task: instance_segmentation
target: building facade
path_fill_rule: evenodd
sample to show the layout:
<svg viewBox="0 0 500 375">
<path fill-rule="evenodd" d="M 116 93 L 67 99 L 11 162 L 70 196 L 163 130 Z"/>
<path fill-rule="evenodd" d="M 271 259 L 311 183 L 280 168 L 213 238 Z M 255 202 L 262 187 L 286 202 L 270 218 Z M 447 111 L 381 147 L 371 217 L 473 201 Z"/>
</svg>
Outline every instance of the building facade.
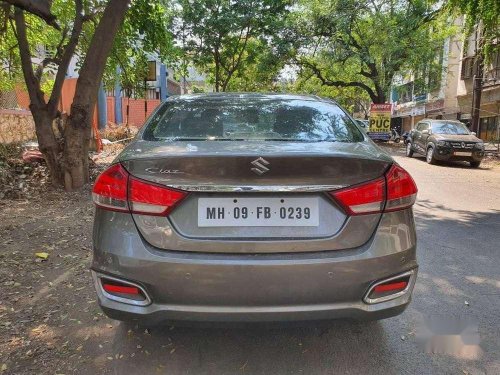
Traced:
<svg viewBox="0 0 500 375">
<path fill-rule="evenodd" d="M 439 61 L 436 62 L 440 69 L 431 77 L 426 77 L 427 83 L 426 87 L 430 87 L 432 89 L 423 90 L 419 88 L 418 82 L 413 74 L 409 74 L 405 77 L 400 77 L 396 79 L 391 94 L 391 101 L 393 104 L 393 123 L 400 124 L 402 131 L 410 131 L 422 118 L 453 119 L 455 120 L 460 118 L 460 109 L 457 98 L 457 94 L 458 80 L 460 76 L 462 43 L 461 39 L 461 35 L 455 35 L 446 39 L 440 52 L 436 57 Z M 454 20 L 454 26 L 460 27 L 463 21 L 461 18 Z"/>
<path fill-rule="evenodd" d="M 396 79 L 391 95 L 393 106 L 393 123 L 398 124 L 402 131 L 410 131 L 422 118 L 430 118 L 459 120 L 470 125 L 472 116 L 474 88 L 481 79 L 481 97 L 479 129 L 475 129 L 479 137 L 488 141 L 499 141 L 500 135 L 500 53 L 496 53 L 484 67 L 482 78 L 477 75 L 478 30 L 467 38 L 460 33 L 449 38 L 444 42 L 441 59 L 441 75 L 439 84 L 433 89 L 426 92 L 419 92 L 414 76 L 410 74 L 406 77 L 400 77 Z M 454 21 L 454 25 L 460 28 L 463 24 L 463 18 L 459 18 Z"/>
<path fill-rule="evenodd" d="M 481 77 L 478 73 L 478 45 L 479 33 L 476 29 L 476 32 L 469 36 L 461 46 L 461 51 L 460 72 L 457 87 L 457 99 L 461 114 L 460 119 L 465 122 L 471 121 L 473 109 L 474 87 L 479 84 L 481 87 L 481 104 L 479 110 L 479 128 L 475 130 L 480 138 L 487 141 L 498 141 L 500 137 L 499 131 L 500 123 L 500 53 L 498 50 L 484 66 Z"/>
</svg>

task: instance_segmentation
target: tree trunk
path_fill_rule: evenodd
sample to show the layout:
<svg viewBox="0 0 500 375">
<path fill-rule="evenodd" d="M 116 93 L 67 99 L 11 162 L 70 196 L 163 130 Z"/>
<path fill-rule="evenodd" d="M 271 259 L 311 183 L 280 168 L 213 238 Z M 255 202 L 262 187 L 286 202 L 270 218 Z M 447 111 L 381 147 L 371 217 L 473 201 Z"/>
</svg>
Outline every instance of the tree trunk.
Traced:
<svg viewBox="0 0 500 375">
<path fill-rule="evenodd" d="M 74 97 L 65 131 L 64 166 L 64 183 L 66 190 L 70 191 L 81 188 L 85 183 L 89 182 L 88 159 L 89 142 L 91 137 L 91 128 L 94 107 L 97 99 L 98 90 L 104 71 L 107 58 L 113 45 L 114 38 L 125 16 L 130 0 L 109 0 L 102 17 L 91 40 L 90 45 L 79 73 Z"/>
<path fill-rule="evenodd" d="M 68 123 L 65 129 L 64 167 L 64 185 L 67 191 L 79 188 L 89 181 L 88 160 L 88 152 L 91 135 L 90 127 L 85 124 L 91 124 L 93 115 L 93 110 L 89 108 L 78 106 L 73 103 Z"/>
<path fill-rule="evenodd" d="M 215 91 L 218 92 L 220 91 L 220 66 L 218 61 L 216 59 L 215 64 Z"/>
<path fill-rule="evenodd" d="M 372 98 L 373 103 L 376 104 L 382 104 L 386 103 L 386 97 L 383 93 L 379 93 L 377 96 L 373 97 Z"/>
<path fill-rule="evenodd" d="M 40 149 L 48 166 L 52 185 L 57 186 L 63 185 L 62 146 L 53 129 L 53 121 L 56 117 L 61 91 L 68 65 L 75 50 L 82 28 L 83 21 L 82 0 L 75 0 L 75 18 L 71 35 L 61 55 L 52 92 L 48 103 L 46 102 L 44 93 L 41 88 L 40 79 L 34 72 L 24 13 L 21 9 L 16 9 L 15 14 L 16 33 L 20 54 L 22 69 L 30 99 L 30 108 L 35 125 L 35 129 Z M 14 0 L 9 2 L 20 7 L 24 6 L 39 15 L 32 7 L 42 10 L 49 15 L 51 2 L 48 0 L 36 2 L 29 0 Z M 43 70 L 43 61 L 39 68 Z"/>
<path fill-rule="evenodd" d="M 49 169 L 50 176 L 52 185 L 56 187 L 62 185 L 62 171 L 61 162 L 62 158 L 60 145 L 54 133 L 52 126 L 53 118 L 46 108 L 38 108 L 34 105 L 30 105 L 30 109 L 35 123 L 36 124 L 35 129 L 38 141 L 40 151 L 43 155 Z"/>
</svg>

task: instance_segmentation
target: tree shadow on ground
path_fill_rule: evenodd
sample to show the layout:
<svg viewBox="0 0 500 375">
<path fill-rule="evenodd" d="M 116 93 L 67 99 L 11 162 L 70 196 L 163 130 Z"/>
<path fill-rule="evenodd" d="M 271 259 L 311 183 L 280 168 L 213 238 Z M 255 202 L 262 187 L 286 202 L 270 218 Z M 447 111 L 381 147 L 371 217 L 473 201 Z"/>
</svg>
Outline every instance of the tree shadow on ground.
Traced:
<svg viewBox="0 0 500 375">
<path fill-rule="evenodd" d="M 500 363 L 497 357 L 500 350 L 500 256 L 500 209 L 481 212 L 454 210 L 429 200 L 419 200 L 415 208 L 419 244 L 418 257 L 420 268 L 412 304 L 403 315 L 379 322 L 355 322 L 339 321 L 301 326 L 273 327 L 258 325 L 243 328 L 157 327 L 147 331 L 132 325 L 103 319 L 93 320 L 92 308 L 86 312 L 94 297 L 89 276 L 86 289 L 75 292 L 76 300 L 70 305 L 55 301 L 53 309 L 60 309 L 62 313 L 76 314 L 75 310 L 82 310 L 79 316 L 82 322 L 48 320 L 29 330 L 29 340 L 47 343 L 47 347 L 29 355 L 24 360 L 29 371 L 41 373 L 39 365 L 47 360 L 57 363 L 58 373 L 92 374 L 96 373 L 137 374 L 333 374 L 472 373 L 500 374 Z M 478 322 L 484 356 L 478 360 L 468 360 L 450 356 L 425 354 L 416 345 L 414 335 L 417 320 L 424 315 L 437 315 L 445 317 L 468 317 Z M 33 301 L 35 305 L 52 303 L 46 294 Z M 11 338 L 7 344 L 14 351 L 19 340 Z M 89 293 L 88 302 L 84 298 L 83 293 Z M 17 309 L 27 309 L 26 304 Z"/>
</svg>

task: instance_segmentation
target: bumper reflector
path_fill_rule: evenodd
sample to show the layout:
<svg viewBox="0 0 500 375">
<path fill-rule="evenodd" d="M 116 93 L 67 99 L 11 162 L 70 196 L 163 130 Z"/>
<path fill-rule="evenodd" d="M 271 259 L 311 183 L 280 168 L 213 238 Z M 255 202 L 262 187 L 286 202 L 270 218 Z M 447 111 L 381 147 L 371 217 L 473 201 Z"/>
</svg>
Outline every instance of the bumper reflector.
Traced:
<svg viewBox="0 0 500 375">
<path fill-rule="evenodd" d="M 405 289 L 409 282 L 405 281 L 400 281 L 402 282 L 392 282 L 378 285 L 372 290 L 377 293 L 392 291 L 397 291 Z"/>
<path fill-rule="evenodd" d="M 103 288 L 106 292 L 111 293 L 119 293 L 124 294 L 139 295 L 140 293 L 139 289 L 137 287 L 125 286 L 115 285 L 111 284 L 103 283 Z"/>
<path fill-rule="evenodd" d="M 410 292 L 415 281 L 416 275 L 416 270 L 411 270 L 401 274 L 385 279 L 379 281 L 371 285 L 363 301 L 368 304 L 374 304 L 391 300 L 404 295 Z"/>
<path fill-rule="evenodd" d="M 101 292 L 104 297 L 111 300 L 127 304 L 142 306 L 146 306 L 150 304 L 151 300 L 143 287 L 135 283 L 119 279 L 111 276 L 105 275 L 92 271 L 92 274 L 96 289 Z"/>
</svg>

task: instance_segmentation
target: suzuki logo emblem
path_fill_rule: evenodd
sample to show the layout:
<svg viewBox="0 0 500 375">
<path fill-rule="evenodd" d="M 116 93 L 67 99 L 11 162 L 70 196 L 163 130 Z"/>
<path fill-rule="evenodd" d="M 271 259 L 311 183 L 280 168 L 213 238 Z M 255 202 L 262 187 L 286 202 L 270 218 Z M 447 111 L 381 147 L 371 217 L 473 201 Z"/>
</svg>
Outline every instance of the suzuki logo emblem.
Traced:
<svg viewBox="0 0 500 375">
<path fill-rule="evenodd" d="M 270 163 L 263 158 L 261 157 L 259 157 L 259 158 L 251 162 L 251 163 L 254 167 L 250 169 L 254 172 L 259 175 L 261 175 L 269 171 L 269 168 L 265 167 L 270 164 Z"/>
</svg>

